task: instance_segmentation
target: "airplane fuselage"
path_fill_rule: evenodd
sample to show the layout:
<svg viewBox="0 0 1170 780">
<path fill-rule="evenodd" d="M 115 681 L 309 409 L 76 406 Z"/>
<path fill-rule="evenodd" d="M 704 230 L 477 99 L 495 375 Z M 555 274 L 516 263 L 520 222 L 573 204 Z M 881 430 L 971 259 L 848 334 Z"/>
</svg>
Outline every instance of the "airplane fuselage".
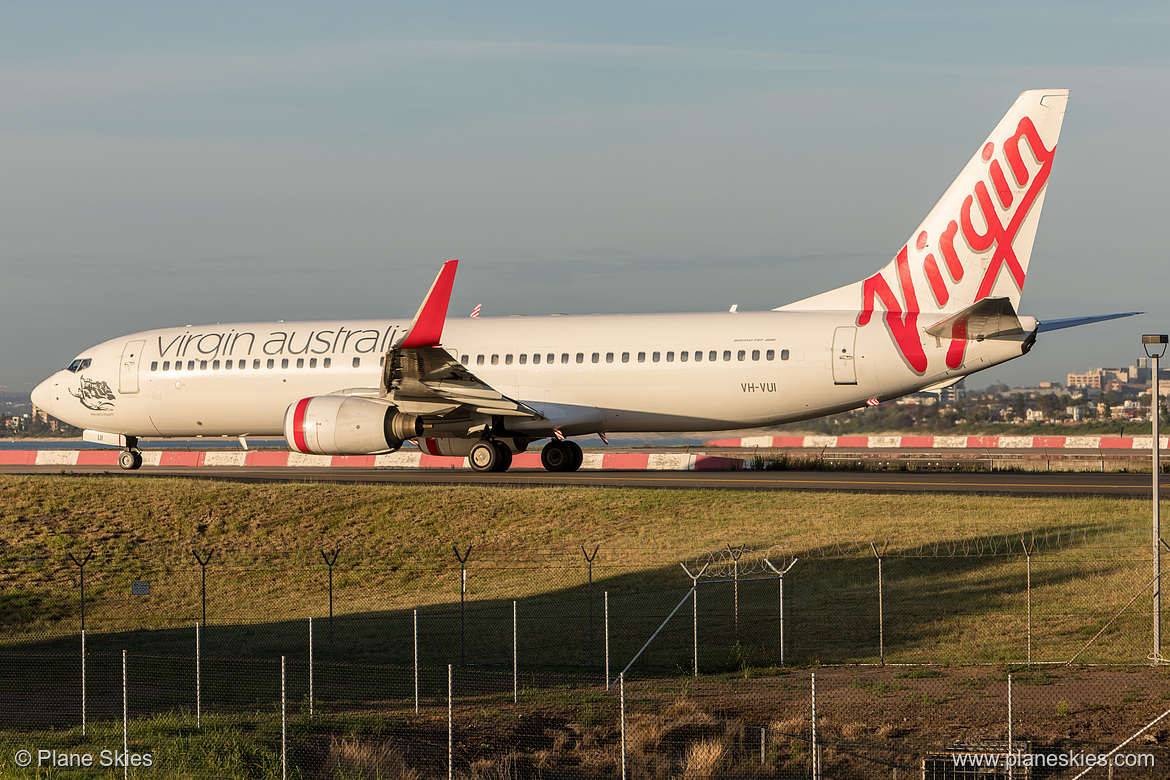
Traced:
<svg viewBox="0 0 1170 780">
<path fill-rule="evenodd" d="M 539 436 L 556 427 L 567 435 L 601 432 L 690 431 L 753 427 L 808 419 L 863 405 L 867 400 L 892 398 L 1023 355 L 1025 337 L 970 344 L 964 365 L 950 369 L 943 359 L 947 343 L 939 344 L 926 374 L 911 372 L 879 324 L 858 327 L 856 311 L 798 312 L 773 311 L 705 314 L 564 316 L 455 319 L 445 322 L 443 347 L 493 388 L 542 412 L 553 426 L 533 421 L 511 422 L 511 430 Z M 53 374 L 41 402 L 52 415 L 78 427 L 139 437 L 280 436 L 287 408 L 302 398 L 379 386 L 386 350 L 411 324 L 404 320 L 234 323 L 145 331 L 98 344 L 77 357 L 88 366 Z"/>
</svg>

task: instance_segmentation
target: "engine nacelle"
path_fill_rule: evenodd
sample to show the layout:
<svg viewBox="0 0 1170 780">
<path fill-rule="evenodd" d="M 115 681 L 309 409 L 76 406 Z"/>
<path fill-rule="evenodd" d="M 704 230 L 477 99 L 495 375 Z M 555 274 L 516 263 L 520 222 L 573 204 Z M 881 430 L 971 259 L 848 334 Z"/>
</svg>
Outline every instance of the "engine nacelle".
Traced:
<svg viewBox="0 0 1170 780">
<path fill-rule="evenodd" d="M 401 413 L 394 405 L 364 397 L 330 395 L 305 398 L 290 406 L 286 412 L 283 432 L 290 449 L 307 454 L 340 455 L 360 455 L 392 452 L 398 449 L 405 440 L 416 437 L 421 432 L 422 422 L 417 416 Z"/>
</svg>

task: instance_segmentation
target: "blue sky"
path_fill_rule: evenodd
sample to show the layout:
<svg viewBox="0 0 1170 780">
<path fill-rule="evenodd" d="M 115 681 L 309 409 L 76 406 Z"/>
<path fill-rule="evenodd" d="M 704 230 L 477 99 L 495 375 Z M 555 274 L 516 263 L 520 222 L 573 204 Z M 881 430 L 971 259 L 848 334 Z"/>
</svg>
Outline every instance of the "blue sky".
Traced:
<svg viewBox="0 0 1170 780">
<path fill-rule="evenodd" d="M 1042 318 L 1141 309 L 1146 317 L 1048 335 L 1028 357 L 969 379 L 969 385 L 1036 382 L 1097 365 L 1126 365 L 1141 353 L 1140 334 L 1170 329 L 1163 301 L 1170 282 L 1163 246 L 1170 109 L 1170 11 L 1164 5 L 1075 3 L 885 4 L 671 3 L 109 3 L 11 4 L 0 11 L 0 385 L 21 393 L 94 342 L 151 327 L 221 321 L 410 316 L 442 260 L 461 258 L 452 314 L 483 304 L 485 314 L 743 310 L 771 308 L 867 276 L 890 259 L 1020 91 L 1037 87 L 1070 87 L 1072 94 L 1021 309 Z"/>
</svg>

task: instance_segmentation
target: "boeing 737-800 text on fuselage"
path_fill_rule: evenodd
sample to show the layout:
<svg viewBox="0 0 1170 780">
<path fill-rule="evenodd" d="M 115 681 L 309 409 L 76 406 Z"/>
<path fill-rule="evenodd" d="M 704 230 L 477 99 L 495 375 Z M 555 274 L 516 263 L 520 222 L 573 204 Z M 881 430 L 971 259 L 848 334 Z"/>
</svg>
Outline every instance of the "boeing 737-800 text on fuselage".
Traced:
<svg viewBox="0 0 1170 780">
<path fill-rule="evenodd" d="M 695 431 L 755 427 L 814 418 L 938 386 L 1027 353 L 1040 331 L 1103 318 L 1041 323 L 1017 312 L 1068 96 L 1067 90 L 1033 90 L 1022 94 L 889 265 L 865 280 L 768 312 L 445 319 L 458 261 L 444 264 L 413 321 L 336 321 L 241 324 L 151 330 L 92 346 L 34 390 L 33 403 L 61 420 L 86 430 L 86 439 L 125 448 L 119 463 L 128 469 L 140 466 L 139 437 L 282 436 L 298 452 L 339 455 L 389 453 L 411 439 L 432 454 L 466 456 L 475 471 L 504 471 L 515 453 L 544 438 L 542 462 L 549 471 L 572 470 L 581 464 L 581 449 L 570 437 L 621 432 Z"/>
</svg>

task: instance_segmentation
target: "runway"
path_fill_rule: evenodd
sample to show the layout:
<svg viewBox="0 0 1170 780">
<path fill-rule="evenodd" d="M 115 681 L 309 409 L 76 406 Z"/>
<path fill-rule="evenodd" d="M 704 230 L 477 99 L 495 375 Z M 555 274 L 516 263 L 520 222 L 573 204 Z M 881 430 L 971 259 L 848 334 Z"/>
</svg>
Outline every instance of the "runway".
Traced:
<svg viewBox="0 0 1170 780">
<path fill-rule="evenodd" d="M 1152 490 L 1150 474 L 1098 473 L 855 471 L 581 471 L 573 473 L 551 473 L 540 470 L 515 469 L 501 474 L 481 474 L 459 469 L 385 469 L 330 467 L 269 468 L 261 467 L 146 467 L 133 473 L 106 466 L 23 466 L 0 466 L 0 474 L 62 474 L 84 476 L 126 476 L 132 478 L 174 477 L 252 482 L 270 482 L 541 487 L 585 486 L 600 487 L 874 493 L 926 493 L 993 494 L 1021 496 L 1107 496 L 1149 498 Z M 1161 493 L 1166 497 L 1169 485 Z"/>
</svg>

